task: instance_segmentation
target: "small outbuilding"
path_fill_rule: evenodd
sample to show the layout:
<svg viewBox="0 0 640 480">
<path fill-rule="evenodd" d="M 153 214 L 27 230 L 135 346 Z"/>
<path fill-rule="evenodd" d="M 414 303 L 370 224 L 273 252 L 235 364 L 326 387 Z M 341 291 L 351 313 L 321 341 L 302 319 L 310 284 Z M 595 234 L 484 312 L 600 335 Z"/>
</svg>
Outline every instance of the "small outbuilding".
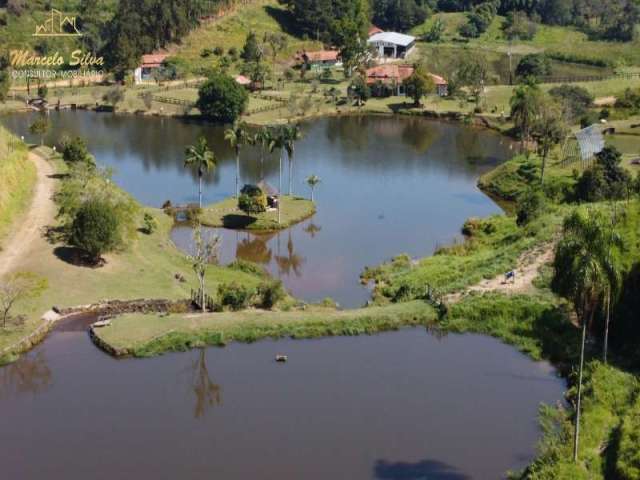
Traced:
<svg viewBox="0 0 640 480">
<path fill-rule="evenodd" d="M 370 36 L 367 43 L 375 48 L 378 57 L 383 58 L 401 59 L 406 58 L 415 46 L 416 41 L 416 37 L 395 32 L 379 32 Z"/>
<path fill-rule="evenodd" d="M 303 50 L 303 51 L 297 53 L 295 58 L 298 63 L 307 65 L 310 69 L 325 68 L 329 68 L 338 65 L 340 62 L 340 55 L 338 50 L 328 50 L 312 51 L 308 52 Z"/>
<path fill-rule="evenodd" d="M 142 56 L 141 63 L 134 71 L 134 80 L 135 84 L 139 84 L 145 81 L 153 80 L 153 73 L 161 68 L 165 59 L 169 56 L 166 54 L 148 54 Z"/>
</svg>

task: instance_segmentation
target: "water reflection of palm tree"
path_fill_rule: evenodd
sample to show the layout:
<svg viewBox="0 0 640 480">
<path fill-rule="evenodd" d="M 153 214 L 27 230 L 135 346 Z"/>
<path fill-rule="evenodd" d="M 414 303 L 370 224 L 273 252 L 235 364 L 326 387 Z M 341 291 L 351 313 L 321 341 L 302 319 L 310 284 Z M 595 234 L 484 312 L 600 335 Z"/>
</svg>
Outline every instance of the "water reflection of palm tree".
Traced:
<svg viewBox="0 0 640 480">
<path fill-rule="evenodd" d="M 271 248 L 268 247 L 268 242 L 273 238 L 274 234 L 256 235 L 251 235 L 247 233 L 247 237 L 237 242 L 236 251 L 236 257 L 256 263 L 266 265 L 270 263 L 273 256 Z"/>
<path fill-rule="evenodd" d="M 289 229 L 288 234 L 287 251 L 288 255 L 286 256 L 277 255 L 275 259 L 278 266 L 280 274 L 290 275 L 291 271 L 298 277 L 302 276 L 301 268 L 306 259 L 295 253 L 294 249 L 294 245 L 292 240 L 291 229 Z M 278 241 L 279 239 L 279 233 L 278 235 Z"/>
<path fill-rule="evenodd" d="M 194 410 L 194 418 L 202 418 L 206 413 L 207 409 L 216 406 L 221 405 L 222 401 L 221 394 L 221 387 L 212 381 L 209 374 L 206 363 L 206 349 L 201 349 L 196 360 L 193 363 L 194 378 L 193 383 L 193 388 L 196 398 L 196 404 Z"/>
<path fill-rule="evenodd" d="M 305 232 L 309 234 L 311 238 L 315 238 L 316 234 L 320 232 L 322 229 L 322 227 L 315 224 L 314 224 L 311 219 L 308 224 L 304 229 Z"/>
<path fill-rule="evenodd" d="M 0 398 L 4 395 L 8 395 L 13 392 L 17 394 L 31 393 L 36 394 L 46 391 L 52 385 L 52 373 L 48 366 L 42 351 L 34 355 L 26 355 L 22 357 L 15 362 L 4 367 L 0 368 Z"/>
</svg>

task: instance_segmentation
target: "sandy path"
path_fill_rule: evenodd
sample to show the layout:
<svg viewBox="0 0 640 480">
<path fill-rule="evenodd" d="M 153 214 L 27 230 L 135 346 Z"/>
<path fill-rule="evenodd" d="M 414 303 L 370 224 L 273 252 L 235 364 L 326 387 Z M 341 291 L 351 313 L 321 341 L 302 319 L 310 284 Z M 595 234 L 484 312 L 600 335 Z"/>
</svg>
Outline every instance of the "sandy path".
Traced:
<svg viewBox="0 0 640 480">
<path fill-rule="evenodd" d="M 505 281 L 505 276 L 501 275 L 492 279 L 484 280 L 477 284 L 467 288 L 464 292 L 452 294 L 445 297 L 446 303 L 454 303 L 462 299 L 465 294 L 472 293 L 498 292 L 512 294 L 525 293 L 534 289 L 533 282 L 542 266 L 553 261 L 553 257 L 555 244 L 552 242 L 541 245 L 526 252 L 518 259 L 517 266 L 514 270 L 515 274 L 515 281 Z"/>
<path fill-rule="evenodd" d="M 30 208 L 24 217 L 18 220 L 17 227 L 12 235 L 5 242 L 0 251 L 0 277 L 10 272 L 21 258 L 29 252 L 32 245 L 44 235 L 46 227 L 51 224 L 55 216 L 55 210 L 53 201 L 54 185 L 55 181 L 52 177 L 55 172 L 50 163 L 34 153 L 29 153 L 29 159 L 36 165 L 37 177 L 35 191 Z"/>
</svg>

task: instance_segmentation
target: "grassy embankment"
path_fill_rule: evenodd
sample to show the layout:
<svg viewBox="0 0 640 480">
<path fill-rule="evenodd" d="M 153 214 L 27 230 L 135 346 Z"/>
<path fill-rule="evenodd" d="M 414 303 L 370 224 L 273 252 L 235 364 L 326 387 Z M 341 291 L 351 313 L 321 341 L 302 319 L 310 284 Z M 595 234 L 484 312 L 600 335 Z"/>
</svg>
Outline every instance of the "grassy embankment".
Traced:
<svg viewBox="0 0 640 480">
<path fill-rule="evenodd" d="M 74 249 L 41 237 L 18 264 L 15 270 L 32 272 L 48 280 L 48 289 L 38 298 L 19 305 L 17 312 L 26 316 L 26 324 L 0 330 L 0 348 L 11 345 L 31 332 L 41 324 L 40 316 L 53 306 L 66 307 L 95 303 L 104 299 L 114 299 L 127 300 L 141 298 L 164 298 L 174 300 L 189 298 L 191 288 L 197 288 L 197 282 L 189 262 L 171 241 L 169 235 L 173 220 L 158 209 L 140 208 L 138 225 L 143 226 L 142 217 L 145 212 L 151 214 L 157 221 L 158 229 L 149 235 L 139 232 L 130 246 L 124 251 L 106 255 L 106 266 L 99 268 L 81 266 L 74 262 Z M 219 266 L 212 266 L 207 273 L 207 287 L 214 292 L 220 283 L 238 282 L 251 287 L 257 286 L 261 281 L 260 277 L 235 269 Z M 58 158 L 53 160 L 63 173 L 64 169 L 63 162 Z M 176 274 L 183 275 L 187 282 L 182 282 L 175 278 Z"/>
<path fill-rule="evenodd" d="M 315 204 L 309 200 L 299 197 L 283 196 L 281 200 L 281 220 L 278 224 L 278 214 L 276 209 L 259 214 L 249 215 L 237 208 L 237 199 L 230 198 L 203 208 L 202 212 L 199 218 L 203 225 L 211 227 L 221 227 L 235 229 L 270 231 L 285 229 L 313 215 L 316 210 Z"/>
<path fill-rule="evenodd" d="M 163 316 L 131 314 L 120 317 L 114 320 L 111 326 L 96 330 L 98 338 L 123 354 L 143 356 L 155 355 L 168 351 L 184 350 L 206 345 L 223 345 L 231 341 L 250 342 L 263 338 L 278 338 L 282 337 L 307 338 L 324 336 L 370 334 L 382 331 L 394 330 L 408 325 L 424 325 L 436 319 L 436 313 L 421 300 L 387 307 L 375 307 L 341 311 L 329 307 L 309 306 L 304 310 L 279 312 L 252 310 L 240 312 L 225 312 L 202 315 L 175 315 Z"/>
<path fill-rule="evenodd" d="M 36 173 L 35 166 L 28 159 L 28 148 L 4 128 L 0 127 L 0 249 L 2 249 L 2 242 L 9 233 L 13 224 L 24 214 L 30 203 L 36 181 Z"/>
</svg>

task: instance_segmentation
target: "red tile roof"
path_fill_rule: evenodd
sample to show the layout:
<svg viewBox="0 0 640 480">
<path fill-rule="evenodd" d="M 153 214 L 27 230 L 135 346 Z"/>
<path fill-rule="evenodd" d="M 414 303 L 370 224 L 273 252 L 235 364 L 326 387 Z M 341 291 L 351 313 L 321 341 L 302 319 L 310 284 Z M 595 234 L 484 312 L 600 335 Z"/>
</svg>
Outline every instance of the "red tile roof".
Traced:
<svg viewBox="0 0 640 480">
<path fill-rule="evenodd" d="M 368 69 L 366 73 L 367 77 L 367 83 L 373 84 L 379 81 L 383 83 L 392 82 L 392 81 L 401 82 L 412 75 L 414 71 L 414 67 L 409 65 L 389 64 L 381 65 Z"/>
<path fill-rule="evenodd" d="M 141 65 L 143 67 L 149 68 L 153 67 L 157 67 L 161 66 L 163 62 L 168 56 L 167 54 L 148 54 L 142 56 Z"/>
<path fill-rule="evenodd" d="M 335 50 L 323 50 L 319 51 L 306 52 L 304 51 L 297 54 L 296 57 L 299 60 L 303 60 L 305 54 L 309 62 L 333 61 L 337 61 L 339 56 L 339 51 Z"/>
<path fill-rule="evenodd" d="M 388 83 L 393 81 L 400 83 L 404 80 L 412 75 L 415 69 L 412 65 L 390 64 L 384 64 L 368 69 L 366 73 L 368 84 L 373 84 L 379 81 L 383 83 Z M 448 85 L 448 82 L 442 77 L 433 74 L 429 74 L 436 85 Z"/>
<path fill-rule="evenodd" d="M 374 25 L 373 25 L 369 28 L 368 33 L 368 35 L 369 37 L 375 34 L 379 33 L 383 33 L 384 31 L 378 27 Z"/>
<path fill-rule="evenodd" d="M 251 80 L 245 76 L 243 75 L 239 75 L 235 77 L 235 81 L 240 85 L 246 86 L 247 85 L 251 84 Z"/>
</svg>

